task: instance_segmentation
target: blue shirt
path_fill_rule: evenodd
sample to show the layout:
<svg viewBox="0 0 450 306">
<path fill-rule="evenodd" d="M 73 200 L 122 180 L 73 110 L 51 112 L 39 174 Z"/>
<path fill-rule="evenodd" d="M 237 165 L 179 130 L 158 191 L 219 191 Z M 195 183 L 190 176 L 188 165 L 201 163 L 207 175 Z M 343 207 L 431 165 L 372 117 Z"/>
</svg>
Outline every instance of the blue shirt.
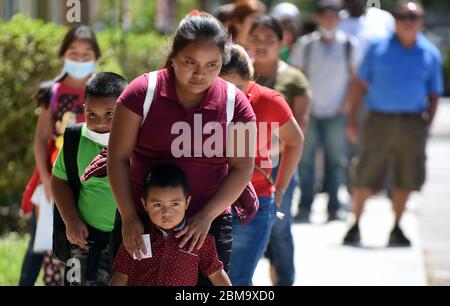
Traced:
<svg viewBox="0 0 450 306">
<path fill-rule="evenodd" d="M 390 37 L 373 43 L 370 47 L 361 66 L 358 74 L 358 78 L 369 83 L 369 87 L 365 99 L 369 110 L 391 113 L 412 113 L 424 111 L 428 108 L 428 95 L 433 94 L 442 95 L 444 90 L 442 64 L 442 58 L 440 52 L 423 34 L 419 34 L 416 44 L 411 48 L 408 49 L 402 46 L 396 35 Z"/>
</svg>

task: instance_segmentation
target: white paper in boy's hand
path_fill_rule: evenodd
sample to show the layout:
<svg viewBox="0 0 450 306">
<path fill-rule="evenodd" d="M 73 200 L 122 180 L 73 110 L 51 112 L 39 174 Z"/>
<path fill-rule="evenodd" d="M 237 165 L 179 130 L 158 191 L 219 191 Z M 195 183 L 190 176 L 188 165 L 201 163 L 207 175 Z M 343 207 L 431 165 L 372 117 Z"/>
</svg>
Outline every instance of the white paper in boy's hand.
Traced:
<svg viewBox="0 0 450 306">
<path fill-rule="evenodd" d="M 150 236 L 149 234 L 145 234 L 141 236 L 144 242 L 147 252 L 147 254 L 144 254 L 143 251 L 139 251 L 141 252 L 141 259 L 150 258 L 152 257 L 152 252 L 151 247 Z M 138 259 L 134 253 L 133 254 L 133 259 L 136 260 Z"/>
</svg>

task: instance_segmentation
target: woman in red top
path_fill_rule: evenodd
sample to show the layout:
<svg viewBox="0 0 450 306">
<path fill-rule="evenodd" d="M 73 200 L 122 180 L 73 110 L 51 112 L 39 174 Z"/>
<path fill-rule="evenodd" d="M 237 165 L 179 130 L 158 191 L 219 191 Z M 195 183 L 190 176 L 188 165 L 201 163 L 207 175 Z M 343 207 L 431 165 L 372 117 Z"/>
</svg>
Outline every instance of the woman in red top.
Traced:
<svg viewBox="0 0 450 306">
<path fill-rule="evenodd" d="M 276 205 L 278 208 L 282 203 L 284 193 L 290 181 L 300 159 L 303 141 L 303 135 L 296 121 L 288 104 L 278 92 L 259 85 L 251 80 L 253 76 L 253 68 L 245 49 L 235 44 L 231 49 L 231 58 L 228 64 L 222 67 L 221 76 L 226 80 L 233 83 L 246 94 L 255 112 L 258 131 L 257 156 L 255 162 L 255 168 L 252 180 L 259 198 L 260 206 L 257 216 L 248 224 L 242 226 L 234 215 L 233 220 L 233 241 L 231 267 L 229 275 L 233 285 L 251 285 L 254 271 L 257 263 L 264 251 L 268 242 L 272 225 L 275 220 Z M 277 133 L 284 146 L 284 151 L 280 163 L 279 171 L 275 183 L 270 180 L 272 169 L 277 161 L 272 162 L 270 155 L 272 140 L 272 133 Z"/>
<path fill-rule="evenodd" d="M 53 81 L 42 83 L 35 97 L 39 104 L 39 113 L 34 140 L 34 151 L 36 166 L 36 170 L 27 186 L 22 202 L 23 213 L 28 213 L 30 208 L 32 208 L 31 197 L 38 184 L 42 184 L 45 195 L 49 201 L 52 197 L 50 183 L 51 155 L 55 155 L 55 141 L 58 135 L 63 132 L 58 130 L 60 126 L 67 124 L 66 118 L 73 118 L 77 122 L 84 122 L 84 101 L 85 85 L 94 72 L 96 61 L 102 56 L 94 32 L 87 26 L 77 26 L 68 31 L 63 40 L 60 48 L 59 55 L 64 61 L 63 73 Z M 23 263 L 19 285 L 32 286 L 35 282 L 42 264 L 43 254 L 37 254 L 33 252 L 34 237 L 36 226 L 35 222 L 38 209 L 32 213 L 31 235 L 32 237 Z M 51 256 L 47 256 L 44 261 L 48 264 L 52 260 Z M 50 283 L 46 272 L 45 283 Z"/>
<path fill-rule="evenodd" d="M 182 20 L 176 32 L 171 51 L 165 67 L 157 72 L 156 83 L 151 108 L 145 103 L 150 74 L 144 74 L 131 82 L 119 99 L 113 120 L 108 153 L 108 171 L 112 189 L 122 218 L 122 233 L 124 246 L 130 254 L 140 254 L 141 249 L 145 254 L 145 246 L 141 237 L 144 232 L 144 227 L 140 218 L 145 218 L 139 201 L 145 176 L 153 166 L 163 163 L 171 163 L 180 167 L 187 174 L 192 195 L 192 200 L 187 211 L 188 225 L 176 235 L 180 240 L 180 247 L 189 244 L 189 250 L 200 249 L 209 231 L 215 238 L 219 257 L 224 264 L 224 270 L 228 270 L 232 236 L 230 205 L 236 201 L 251 178 L 253 171 L 254 159 L 249 153 L 242 157 L 227 157 L 226 150 L 223 140 L 215 145 L 221 148 L 219 154 L 210 155 L 203 152 L 210 140 L 207 127 L 215 124 L 222 128 L 227 126 L 227 83 L 218 77 L 222 63 L 228 61 L 227 32 L 221 23 L 207 13 L 197 13 L 189 15 Z M 247 123 L 247 127 L 255 132 L 255 116 L 250 104 L 244 94 L 236 89 L 233 122 Z M 239 143 L 246 151 L 255 146 L 253 138 Z M 186 141 L 180 142 L 180 137 Z"/>
</svg>

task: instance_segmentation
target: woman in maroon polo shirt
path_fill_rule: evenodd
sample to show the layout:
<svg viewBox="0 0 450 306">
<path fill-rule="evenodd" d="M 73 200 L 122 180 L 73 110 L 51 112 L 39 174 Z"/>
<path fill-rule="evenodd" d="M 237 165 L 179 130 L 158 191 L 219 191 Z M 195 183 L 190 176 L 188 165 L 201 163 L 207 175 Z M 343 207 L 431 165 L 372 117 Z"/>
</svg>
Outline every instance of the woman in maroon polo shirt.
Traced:
<svg viewBox="0 0 450 306">
<path fill-rule="evenodd" d="M 225 138 L 221 137 L 222 142 L 215 144 L 214 148 L 222 154 L 208 154 L 204 149 L 211 140 L 212 132 L 204 131 L 213 125 L 217 125 L 223 129 L 227 126 L 227 83 L 218 77 L 223 62 L 228 61 L 227 32 L 223 25 L 211 16 L 205 13 L 188 14 L 181 22 L 174 38 L 172 49 L 168 57 L 165 68 L 157 72 L 156 85 L 151 106 L 148 110 L 145 103 L 150 74 L 144 74 L 131 82 L 120 98 L 114 115 L 109 145 L 108 170 L 112 188 L 122 219 L 122 232 L 124 245 L 128 252 L 138 254 L 146 249 L 140 236 L 144 233 L 142 207 L 139 200 L 145 175 L 155 165 L 163 163 L 172 163 L 180 167 L 187 174 L 192 192 L 192 200 L 187 212 L 188 224 L 178 235 L 181 247 L 190 242 L 190 250 L 201 247 L 208 231 L 215 237 L 219 257 L 224 264 L 224 269 L 228 272 L 232 235 L 232 221 L 229 207 L 240 195 L 252 176 L 254 161 L 252 154 L 247 154 L 243 157 L 227 157 Z M 246 127 L 255 132 L 256 128 L 254 111 L 243 93 L 236 89 L 233 122 L 248 123 Z M 238 143 L 248 152 L 255 147 L 255 138 Z M 185 131 L 184 136 L 186 141 L 180 143 L 181 131 Z"/>
</svg>

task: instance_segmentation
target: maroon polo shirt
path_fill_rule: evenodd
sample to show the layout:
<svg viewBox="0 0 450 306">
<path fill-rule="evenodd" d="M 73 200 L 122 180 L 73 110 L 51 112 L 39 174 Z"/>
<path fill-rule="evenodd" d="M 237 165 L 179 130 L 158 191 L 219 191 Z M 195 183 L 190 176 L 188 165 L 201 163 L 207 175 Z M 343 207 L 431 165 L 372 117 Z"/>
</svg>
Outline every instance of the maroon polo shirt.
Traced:
<svg viewBox="0 0 450 306">
<path fill-rule="evenodd" d="M 152 252 L 152 257 L 140 260 L 135 260 L 131 257 L 122 244 L 117 254 L 113 267 L 113 271 L 128 275 L 128 286 L 197 286 L 199 273 L 205 276 L 207 276 L 219 270 L 223 269 L 223 264 L 219 259 L 216 249 L 214 237 L 208 234 L 204 244 L 200 250 L 195 250 L 191 253 L 186 252 L 188 245 L 181 249 L 178 246 L 180 239 L 175 238 L 176 230 L 168 231 L 164 231 L 151 224 L 149 228 Z"/>
<path fill-rule="evenodd" d="M 175 75 L 172 67 L 159 70 L 153 102 L 139 133 L 136 145 L 132 155 L 130 169 L 132 190 L 135 203 L 138 209 L 143 212 L 142 206 L 139 199 L 142 192 L 143 182 L 146 175 L 153 166 L 163 163 L 170 163 L 178 166 L 187 174 L 192 197 L 187 213 L 188 217 L 198 212 L 207 201 L 212 197 L 227 174 L 226 141 L 223 136 L 223 157 L 206 157 L 203 150 L 199 150 L 194 141 L 194 116 L 198 114 L 202 116 L 202 124 L 196 127 L 202 131 L 208 122 L 217 122 L 225 128 L 226 120 L 227 83 L 220 78 L 216 78 L 206 93 L 203 99 L 197 108 L 187 111 L 178 100 L 175 85 Z M 143 116 L 143 107 L 148 85 L 148 74 L 143 74 L 131 82 L 117 101 L 139 116 Z M 185 143 L 191 157 L 175 157 L 171 151 L 172 144 L 181 134 L 171 134 L 172 126 L 178 122 L 188 123 L 191 133 L 190 143 Z M 246 96 L 240 91 L 236 89 L 234 117 L 233 122 L 241 122 L 245 123 L 256 120 L 254 112 Z M 200 133 L 201 149 L 211 135 Z M 225 213 L 229 213 L 229 209 Z"/>
</svg>

